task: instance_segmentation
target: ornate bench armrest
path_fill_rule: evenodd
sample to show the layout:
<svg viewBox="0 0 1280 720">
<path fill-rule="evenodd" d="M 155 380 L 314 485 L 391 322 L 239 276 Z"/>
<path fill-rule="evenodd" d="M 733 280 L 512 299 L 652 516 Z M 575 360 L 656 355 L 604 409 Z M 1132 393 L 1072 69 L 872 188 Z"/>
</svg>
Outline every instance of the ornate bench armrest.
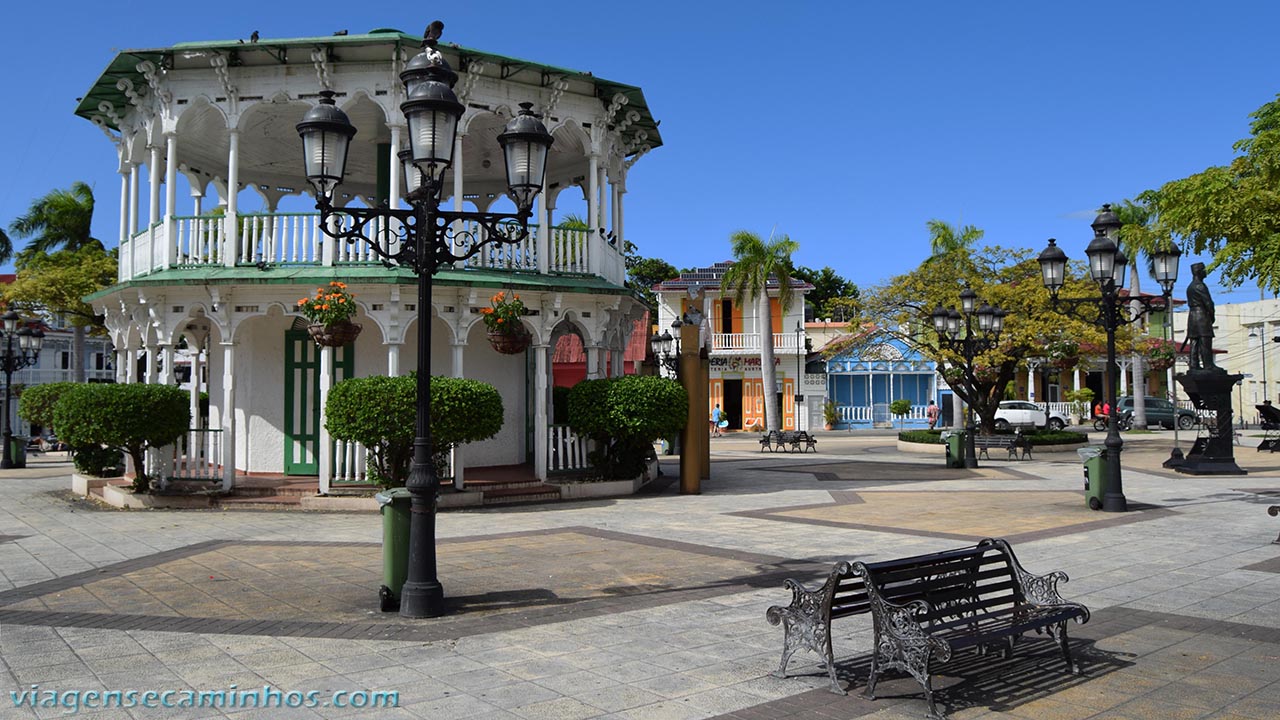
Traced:
<svg viewBox="0 0 1280 720">
<path fill-rule="evenodd" d="M 838 563 L 826 580 L 821 586 L 811 590 L 795 579 L 785 579 L 783 585 L 793 593 L 789 606 L 771 606 L 766 612 L 766 618 L 770 624 L 777 626 L 786 615 L 797 619 L 803 619 L 808 622 L 829 622 L 827 599 L 842 575 L 842 566 L 847 567 L 846 563 Z"/>
<path fill-rule="evenodd" d="M 1069 578 L 1065 572 L 1055 571 L 1042 575 L 1033 574 L 1022 567 L 1007 542 L 1002 539 L 982 541 L 1001 547 L 1007 556 L 1014 572 L 1016 580 L 1026 601 L 1035 605 L 1079 608 L 1080 613 L 1075 620 L 1082 624 L 1088 622 L 1090 615 L 1088 608 L 1081 604 L 1067 600 L 1061 596 L 1058 590 L 1058 584 L 1068 582 Z"/>
</svg>

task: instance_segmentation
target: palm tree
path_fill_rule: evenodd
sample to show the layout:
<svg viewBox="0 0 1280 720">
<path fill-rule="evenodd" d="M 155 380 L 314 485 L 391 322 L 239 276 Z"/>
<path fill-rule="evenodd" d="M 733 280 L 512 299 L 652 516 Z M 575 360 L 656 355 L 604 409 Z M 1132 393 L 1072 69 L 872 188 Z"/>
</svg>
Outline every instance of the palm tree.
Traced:
<svg viewBox="0 0 1280 720">
<path fill-rule="evenodd" d="M 0 228 L 0 263 L 5 263 L 12 259 L 13 253 L 12 241 L 2 228 Z"/>
<path fill-rule="evenodd" d="M 955 253 L 968 252 L 974 244 L 984 236 L 985 231 L 973 225 L 964 225 L 958 228 L 944 221 L 937 219 L 929 219 L 926 224 L 930 235 L 931 255 L 925 262 Z M 955 427 L 963 427 L 963 410 L 959 401 L 952 404 L 952 421 Z"/>
<path fill-rule="evenodd" d="M 931 219 L 926 223 L 930 236 L 931 252 L 933 256 L 939 256 L 961 250 L 968 250 L 976 242 L 984 236 L 984 231 L 973 225 L 965 225 L 958 228 L 944 221 L 936 219 Z"/>
<path fill-rule="evenodd" d="M 35 254 L 47 254 L 59 250 L 79 250 L 91 244 L 104 249 L 103 243 L 91 235 L 94 200 L 92 189 L 85 183 L 77 181 L 68 189 L 55 189 L 33 202 L 26 213 L 13 221 L 9 230 L 17 237 L 30 238 L 29 244 L 18 254 L 19 258 Z M 83 354 L 84 326 L 74 324 L 72 351 L 73 382 L 84 382 Z M 0 252 L 11 246 L 7 237 L 0 247 Z"/>
<path fill-rule="evenodd" d="M 724 291 L 733 293 L 734 302 L 743 307 L 749 301 L 755 301 L 757 308 L 757 330 L 760 337 L 761 370 L 764 394 L 766 431 L 781 430 L 781 419 L 777 398 L 771 310 L 768 291 L 771 281 L 777 283 L 779 304 L 784 312 L 792 302 L 792 269 L 791 255 L 798 250 L 798 244 L 785 235 L 770 238 L 767 242 L 750 231 L 743 230 L 732 234 L 731 241 L 734 263 L 723 275 L 722 286 Z"/>
<path fill-rule="evenodd" d="M 1110 207 L 1122 224 L 1117 241 L 1122 250 L 1129 259 L 1129 296 L 1136 299 L 1142 291 L 1137 259 L 1141 256 L 1145 258 L 1146 273 L 1154 275 L 1154 260 L 1150 253 L 1153 216 L 1149 207 L 1127 199 Z M 1147 426 L 1145 407 L 1146 375 L 1144 368 L 1145 359 L 1139 351 L 1136 340 L 1131 356 L 1131 367 L 1133 406 L 1133 426 L 1141 429 Z M 1135 316 L 1142 312 L 1142 304 L 1135 299 L 1131 303 L 1131 313 Z"/>
</svg>

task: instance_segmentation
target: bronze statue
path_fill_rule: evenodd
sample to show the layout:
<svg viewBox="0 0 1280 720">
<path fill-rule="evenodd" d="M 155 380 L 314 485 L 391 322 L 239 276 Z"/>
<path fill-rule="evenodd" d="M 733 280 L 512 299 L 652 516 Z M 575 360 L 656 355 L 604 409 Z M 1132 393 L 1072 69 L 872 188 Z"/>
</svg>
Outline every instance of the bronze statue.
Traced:
<svg viewBox="0 0 1280 720">
<path fill-rule="evenodd" d="M 1204 263 L 1196 263 L 1191 266 L 1193 280 L 1187 287 L 1186 295 L 1189 311 L 1187 325 L 1187 335 L 1191 345 L 1189 362 L 1191 370 L 1226 372 L 1216 366 L 1213 356 L 1213 327 L 1215 319 L 1214 303 L 1204 279 L 1206 274 Z"/>
</svg>

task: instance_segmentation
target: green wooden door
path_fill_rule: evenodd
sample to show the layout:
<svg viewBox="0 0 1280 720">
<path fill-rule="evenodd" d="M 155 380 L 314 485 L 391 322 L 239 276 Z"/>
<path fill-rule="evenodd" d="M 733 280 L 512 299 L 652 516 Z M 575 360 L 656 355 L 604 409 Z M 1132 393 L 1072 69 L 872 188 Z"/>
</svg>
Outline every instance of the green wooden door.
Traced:
<svg viewBox="0 0 1280 720">
<path fill-rule="evenodd" d="M 317 475 L 319 471 L 318 454 L 320 431 L 320 412 L 322 399 L 320 395 L 320 376 L 322 349 L 316 345 L 305 329 L 291 329 L 285 332 L 284 423 L 285 430 L 284 471 L 286 475 Z M 352 376 L 355 353 L 351 344 L 336 349 L 334 383 Z"/>
</svg>

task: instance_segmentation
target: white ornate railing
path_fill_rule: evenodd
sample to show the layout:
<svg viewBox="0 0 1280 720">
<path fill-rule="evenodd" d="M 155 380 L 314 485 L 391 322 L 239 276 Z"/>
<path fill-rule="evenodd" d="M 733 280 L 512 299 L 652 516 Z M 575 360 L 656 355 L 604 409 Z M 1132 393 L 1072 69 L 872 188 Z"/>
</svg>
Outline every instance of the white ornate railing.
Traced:
<svg viewBox="0 0 1280 720">
<path fill-rule="evenodd" d="M 368 450 L 362 445 L 352 441 L 335 440 L 331 483 L 367 483 L 367 462 Z"/>
<path fill-rule="evenodd" d="M 712 333 L 712 351 L 741 352 L 760 352 L 760 338 L 758 333 Z M 798 341 L 797 333 L 773 333 L 774 352 L 796 353 L 798 349 L 803 347 Z M 803 343 L 803 336 L 798 340 Z"/>
<path fill-rule="evenodd" d="M 239 213 L 236 248 L 229 248 L 229 219 L 222 215 L 176 216 L 171 223 L 158 223 L 134 235 L 120 247 L 120 281 L 170 267 L 245 265 L 336 265 L 380 262 L 374 245 L 394 251 L 399 221 L 389 220 L 373 224 L 366 239 L 357 243 L 333 242 L 321 230 L 318 213 Z M 529 235 L 519 243 L 490 246 L 466 261 L 464 267 L 532 272 L 545 272 L 598 275 L 620 286 L 625 280 L 625 260 L 617 244 L 581 229 L 548 228 L 544 236 L 537 225 L 529 225 Z M 463 229 L 483 237 L 483 230 L 474 223 L 463 223 Z M 331 217 L 336 228 L 353 222 L 339 214 Z"/>
<path fill-rule="evenodd" d="M 548 472 L 557 472 L 586 469 L 589 464 L 587 460 L 588 440 L 579 436 L 571 431 L 567 425 L 550 425 L 548 435 L 550 446 L 548 457 Z"/>
<path fill-rule="evenodd" d="M 187 480 L 215 482 L 221 480 L 222 428 L 195 428 L 189 430 L 175 443 L 160 449 L 167 454 L 161 460 L 166 461 L 168 470 L 167 478 L 171 480 Z"/>
</svg>

